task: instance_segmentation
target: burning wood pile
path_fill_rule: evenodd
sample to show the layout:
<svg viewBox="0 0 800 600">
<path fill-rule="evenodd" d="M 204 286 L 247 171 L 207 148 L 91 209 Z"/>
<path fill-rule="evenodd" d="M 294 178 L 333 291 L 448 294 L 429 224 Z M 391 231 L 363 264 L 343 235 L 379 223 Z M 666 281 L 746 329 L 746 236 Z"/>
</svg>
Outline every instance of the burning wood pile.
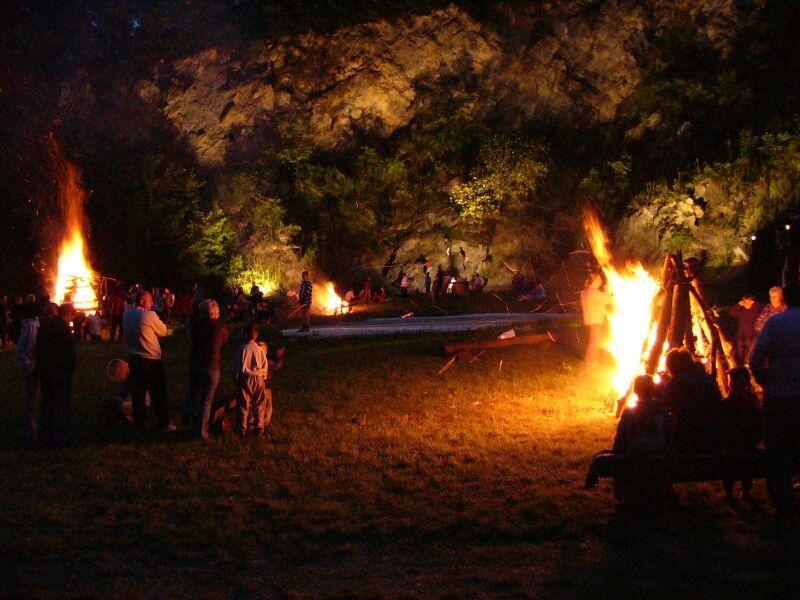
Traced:
<svg viewBox="0 0 800 600">
<path fill-rule="evenodd" d="M 725 373 L 738 363 L 732 345 L 720 327 L 717 314 L 706 296 L 694 270 L 695 262 L 690 260 L 684 261 L 680 253 L 666 255 L 659 280 L 654 279 L 638 261 L 631 261 L 620 267 L 613 262 L 606 237 L 595 214 L 590 212 L 585 217 L 584 225 L 594 255 L 603 273 L 612 302 L 608 313 L 609 331 L 602 347 L 613 357 L 615 364 L 610 378 L 611 388 L 608 392 L 606 403 L 611 409 L 616 401 L 618 414 L 627 405 L 635 405 L 636 399 L 631 389 L 634 378 L 642 374 L 653 375 L 657 381 L 664 370 L 666 353 L 671 348 L 684 347 L 706 366 L 708 373 L 715 377 L 722 390 L 726 391 Z"/>
<path fill-rule="evenodd" d="M 98 309 L 98 303 L 95 288 L 95 274 L 88 262 L 84 243 L 83 230 L 86 222 L 83 209 L 86 195 L 80 184 L 80 174 L 76 166 L 62 157 L 58 156 L 59 168 L 59 197 L 63 221 L 63 231 L 59 254 L 56 278 L 52 296 L 55 303 L 72 302 L 76 310 L 82 311 L 88 314 L 93 313 Z"/>
</svg>

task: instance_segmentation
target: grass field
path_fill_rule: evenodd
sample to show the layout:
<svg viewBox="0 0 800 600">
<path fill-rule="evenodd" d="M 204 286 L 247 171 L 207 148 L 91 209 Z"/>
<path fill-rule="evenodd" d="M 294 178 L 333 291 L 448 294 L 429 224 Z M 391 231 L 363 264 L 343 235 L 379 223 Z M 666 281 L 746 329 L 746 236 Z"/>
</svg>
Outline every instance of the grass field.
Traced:
<svg viewBox="0 0 800 600">
<path fill-rule="evenodd" d="M 680 487 L 681 507 L 653 521 L 629 521 L 615 516 L 609 488 L 584 493 L 583 478 L 592 453 L 609 446 L 616 422 L 606 414 L 582 365 L 567 349 L 520 347 L 494 351 L 473 364 L 456 363 L 444 376 L 436 376 L 445 359 L 436 352 L 442 339 L 424 336 L 346 341 L 298 340 L 286 343 L 287 366 L 277 379 L 272 439 L 263 441 L 224 435 L 205 447 L 194 443 L 186 430 L 166 439 L 154 433 L 136 437 L 99 419 L 106 361 L 121 354 L 119 344 L 81 345 L 73 414 L 74 446 L 57 452 L 26 447 L 21 434 L 22 389 L 12 352 L 0 353 L 0 389 L 6 405 L 0 416 L 0 568 L 2 596 L 273 597 L 678 596 L 784 595 L 796 591 L 800 562 L 800 535 L 774 527 L 768 510 L 742 513 L 724 505 L 718 484 Z M 174 415 L 185 391 L 187 339 L 177 335 L 164 343 Z M 227 378 L 222 393 L 230 393 L 232 382 Z M 764 499 L 762 483 L 755 490 Z"/>
</svg>

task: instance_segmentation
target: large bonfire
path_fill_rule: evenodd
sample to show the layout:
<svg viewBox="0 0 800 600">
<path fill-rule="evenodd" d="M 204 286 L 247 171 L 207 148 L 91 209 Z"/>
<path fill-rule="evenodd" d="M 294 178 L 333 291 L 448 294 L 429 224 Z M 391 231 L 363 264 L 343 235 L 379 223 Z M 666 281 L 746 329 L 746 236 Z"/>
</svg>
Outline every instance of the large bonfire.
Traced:
<svg viewBox="0 0 800 600">
<path fill-rule="evenodd" d="M 608 393 L 608 400 L 618 400 L 619 408 L 636 401 L 631 391 L 631 385 L 636 376 L 646 374 L 659 378 L 664 366 L 666 351 L 672 347 L 684 347 L 706 366 L 708 372 L 725 388 L 724 374 L 736 361 L 732 346 L 719 327 L 717 315 L 705 295 L 699 281 L 685 264 L 680 254 L 667 254 L 659 280 L 655 279 L 639 261 L 630 261 L 621 266 L 615 264 L 608 246 L 608 241 L 596 215 L 590 211 L 585 215 L 584 226 L 594 255 L 605 277 L 608 290 L 613 300 L 608 314 L 609 330 L 603 346 L 614 360 Z"/>
<path fill-rule="evenodd" d="M 97 297 L 93 286 L 95 275 L 87 259 L 83 231 L 85 220 L 83 208 L 86 195 L 80 184 L 80 173 L 75 165 L 65 159 L 59 159 L 59 196 L 63 226 L 62 242 L 60 246 L 56 278 L 52 296 L 55 303 L 72 302 L 77 310 L 91 313 L 97 310 Z"/>
</svg>

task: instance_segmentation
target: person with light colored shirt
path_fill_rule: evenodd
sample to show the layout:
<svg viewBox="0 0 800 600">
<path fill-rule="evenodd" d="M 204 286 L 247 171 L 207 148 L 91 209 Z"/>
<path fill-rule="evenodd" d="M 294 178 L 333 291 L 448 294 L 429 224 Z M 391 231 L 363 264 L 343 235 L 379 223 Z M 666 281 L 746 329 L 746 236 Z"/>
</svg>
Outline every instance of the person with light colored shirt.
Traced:
<svg viewBox="0 0 800 600">
<path fill-rule="evenodd" d="M 249 416 L 253 411 L 256 436 L 263 437 L 266 424 L 266 410 L 271 414 L 271 396 L 269 408 L 266 404 L 266 381 L 269 370 L 266 348 L 264 344 L 258 344 L 258 330 L 254 325 L 250 324 L 244 327 L 243 334 L 245 342 L 236 352 L 234 367 L 235 376 L 238 386 L 238 426 L 240 435 L 244 437 L 247 433 Z"/>
<path fill-rule="evenodd" d="M 750 367 L 756 380 L 764 389 L 764 404 L 765 446 L 768 458 L 767 489 L 780 517 L 792 517 L 796 508 L 796 501 L 792 488 L 792 475 L 800 464 L 800 285 L 793 283 L 783 287 L 783 295 L 787 309 L 766 320 L 755 342 L 750 357 Z"/>
<path fill-rule="evenodd" d="M 86 332 L 89 337 L 92 341 L 100 341 L 102 337 L 102 319 L 99 313 L 96 312 L 89 316 Z"/>
<path fill-rule="evenodd" d="M 123 336 L 125 347 L 129 357 L 130 373 L 130 387 L 133 406 L 134 424 L 139 427 L 145 427 L 147 420 L 147 411 L 144 396 L 149 392 L 152 406 L 155 412 L 159 429 L 165 432 L 176 431 L 169 414 L 166 387 L 166 375 L 163 364 L 159 338 L 167 335 L 167 327 L 152 309 L 153 303 L 152 295 L 145 291 L 139 295 L 138 306 L 125 312 L 123 319 Z"/>
<path fill-rule="evenodd" d="M 593 274 L 589 278 L 585 289 L 581 292 L 580 296 L 584 325 L 588 328 L 589 337 L 585 354 L 585 361 L 589 363 L 599 361 L 599 353 L 605 334 L 608 310 L 612 302 L 610 294 L 604 289 L 602 277 L 598 274 Z"/>
</svg>

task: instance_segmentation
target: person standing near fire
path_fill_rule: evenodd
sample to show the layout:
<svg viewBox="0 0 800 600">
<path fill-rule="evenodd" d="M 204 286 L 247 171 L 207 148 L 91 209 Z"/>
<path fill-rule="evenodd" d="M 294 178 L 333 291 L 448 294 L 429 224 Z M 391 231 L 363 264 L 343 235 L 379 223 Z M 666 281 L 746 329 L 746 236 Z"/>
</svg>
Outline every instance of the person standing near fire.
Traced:
<svg viewBox="0 0 800 600">
<path fill-rule="evenodd" d="M 784 301 L 782 288 L 776 286 L 769 289 L 769 294 L 770 302 L 763 309 L 755 321 L 755 330 L 756 334 L 760 333 L 767 319 L 774 315 L 782 312 L 786 310 L 786 305 Z"/>
<path fill-rule="evenodd" d="M 176 429 L 171 420 L 168 409 L 166 382 L 166 373 L 163 364 L 159 338 L 167 335 L 167 327 L 152 310 L 153 300 L 150 292 L 142 291 L 139 296 L 137 307 L 126 312 L 123 319 L 123 334 L 125 347 L 129 356 L 130 374 L 129 378 L 132 400 L 134 424 L 142 429 L 147 421 L 147 412 L 144 395 L 149 392 L 153 408 L 156 414 L 159 429 L 164 432 L 172 432 Z"/>
<path fill-rule="evenodd" d="M 303 271 L 301 276 L 302 280 L 299 291 L 299 303 L 300 301 L 303 324 L 299 331 L 304 332 L 308 332 L 310 329 L 310 312 L 312 303 L 313 289 L 312 283 L 310 280 L 308 271 Z"/>
<path fill-rule="evenodd" d="M 750 366 L 757 383 L 764 388 L 764 438 L 767 457 L 767 489 L 780 518 L 792 518 L 796 513 L 796 499 L 792 489 L 792 476 L 800 462 L 800 284 L 793 282 L 782 288 L 787 310 L 769 317 L 754 344 L 750 359 Z"/>
<path fill-rule="evenodd" d="M 729 309 L 728 314 L 737 321 L 736 351 L 741 362 L 747 364 L 749 360 L 750 351 L 756 338 L 756 322 L 761 312 L 761 306 L 756 300 L 753 294 L 747 292 L 738 303 Z"/>
<path fill-rule="evenodd" d="M 593 363 L 599 361 L 599 352 L 603 342 L 607 325 L 607 314 L 612 302 L 611 296 L 605 288 L 602 276 L 598 273 L 593 273 L 587 280 L 585 289 L 581 292 L 580 297 L 584 324 L 588 331 L 588 341 L 584 359 L 588 363 Z"/>
<path fill-rule="evenodd" d="M 37 336 L 40 325 L 37 315 L 36 299 L 33 295 L 29 294 L 24 302 L 21 315 L 21 330 L 15 348 L 17 359 L 25 379 L 26 403 L 26 437 L 33 442 L 38 441 L 37 414 L 40 405 L 41 389 L 41 384 L 35 369 L 35 353 Z"/>
<path fill-rule="evenodd" d="M 40 325 L 37 335 L 34 355 L 35 371 L 41 383 L 41 412 L 39 440 L 45 447 L 61 447 L 68 442 L 69 417 L 72 394 L 72 386 L 76 363 L 75 342 L 69 324 L 75 313 L 72 304 L 66 303 L 58 307 L 57 315 L 50 318 Z"/>
<path fill-rule="evenodd" d="M 122 324 L 125 307 L 125 295 L 123 290 L 120 286 L 109 299 L 109 311 L 111 323 L 110 335 L 110 339 L 113 343 L 117 338 L 117 332 L 119 332 L 119 339 L 123 338 Z"/>
</svg>

